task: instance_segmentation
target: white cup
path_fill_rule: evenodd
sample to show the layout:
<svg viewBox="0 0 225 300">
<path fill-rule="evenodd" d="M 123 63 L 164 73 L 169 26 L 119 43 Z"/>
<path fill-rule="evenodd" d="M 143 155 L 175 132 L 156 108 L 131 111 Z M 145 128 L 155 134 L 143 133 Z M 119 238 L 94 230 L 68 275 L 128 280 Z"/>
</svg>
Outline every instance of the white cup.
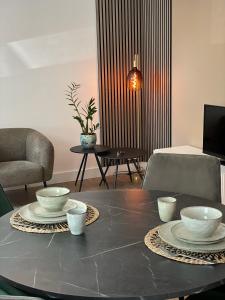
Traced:
<svg viewBox="0 0 225 300">
<path fill-rule="evenodd" d="M 76 235 L 81 235 L 85 230 L 85 224 L 87 211 L 87 207 L 86 204 L 82 203 L 83 204 L 79 204 L 76 208 L 71 209 L 67 211 L 67 218 L 68 226 L 70 230 L 71 234 Z"/>
<path fill-rule="evenodd" d="M 161 221 L 166 222 L 168 222 L 172 220 L 176 209 L 176 198 L 172 197 L 161 197 L 157 199 L 158 205 L 158 210 Z"/>
</svg>

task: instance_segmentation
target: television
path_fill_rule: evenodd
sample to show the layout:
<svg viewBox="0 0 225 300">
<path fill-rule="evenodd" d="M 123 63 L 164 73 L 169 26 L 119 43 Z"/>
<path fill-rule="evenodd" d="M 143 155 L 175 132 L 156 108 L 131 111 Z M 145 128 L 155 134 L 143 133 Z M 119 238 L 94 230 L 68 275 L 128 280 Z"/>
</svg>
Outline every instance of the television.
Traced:
<svg viewBox="0 0 225 300">
<path fill-rule="evenodd" d="M 203 153 L 204 153 L 215 156 L 219 158 L 223 161 L 225 160 L 225 107 L 221 106 L 208 105 L 204 105 L 204 118 L 203 141 Z"/>
</svg>

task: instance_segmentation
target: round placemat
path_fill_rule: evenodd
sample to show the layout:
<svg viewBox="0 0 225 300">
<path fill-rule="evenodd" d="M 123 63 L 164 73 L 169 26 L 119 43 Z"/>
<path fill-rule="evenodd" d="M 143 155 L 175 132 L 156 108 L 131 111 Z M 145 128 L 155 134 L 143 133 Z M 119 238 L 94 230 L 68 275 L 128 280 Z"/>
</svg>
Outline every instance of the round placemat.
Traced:
<svg viewBox="0 0 225 300">
<path fill-rule="evenodd" d="M 158 231 L 160 226 L 157 227 L 152 229 L 147 233 L 147 234 L 144 239 L 145 245 L 153 252 L 164 257 L 180 262 L 191 264 L 200 265 L 205 265 L 218 264 L 225 263 L 225 251 L 221 252 L 211 253 L 200 253 L 182 250 L 169 245 L 163 241 L 161 239 L 158 234 Z"/>
<path fill-rule="evenodd" d="M 26 221 L 20 216 L 19 211 L 15 211 L 10 218 L 10 222 L 11 226 L 21 231 L 32 233 L 49 233 L 64 232 L 69 231 L 69 230 L 67 222 L 60 223 L 56 224 L 38 224 Z M 88 204 L 87 205 L 87 214 L 86 223 L 84 224 L 88 225 L 92 223 L 97 220 L 99 216 L 99 212 L 98 209 Z"/>
</svg>

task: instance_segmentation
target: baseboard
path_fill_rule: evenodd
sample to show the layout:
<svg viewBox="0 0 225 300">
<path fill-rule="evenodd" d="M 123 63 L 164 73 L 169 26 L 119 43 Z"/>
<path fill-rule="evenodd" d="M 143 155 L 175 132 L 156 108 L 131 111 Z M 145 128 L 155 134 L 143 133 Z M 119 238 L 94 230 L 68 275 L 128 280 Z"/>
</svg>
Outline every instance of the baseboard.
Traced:
<svg viewBox="0 0 225 300">
<path fill-rule="evenodd" d="M 67 170 L 69 171 L 55 172 L 54 171 L 53 176 L 52 179 L 47 183 L 49 184 L 53 184 L 71 181 L 75 181 L 78 171 L 79 170 Z M 101 177 L 99 170 L 97 167 L 93 167 L 95 168 L 87 168 L 85 172 L 84 179 L 94 178 Z M 124 164 L 119 166 L 119 172 L 127 172 L 127 165 Z M 109 175 L 113 175 L 115 171 L 115 166 L 111 166 L 107 172 L 107 176 Z M 24 186 L 17 186 L 15 187 L 11 187 L 4 189 L 7 190 L 12 190 L 24 188 Z M 42 183 L 35 183 L 33 184 L 29 184 L 30 187 L 44 186 L 43 185 Z M 141 162 L 140 164 L 143 169 L 145 169 L 147 164 L 147 162 Z M 130 165 L 131 169 L 131 171 L 135 171 L 133 165 Z M 105 168 L 103 168 L 104 172 Z"/>
<path fill-rule="evenodd" d="M 79 170 L 69 170 L 71 171 L 56 172 L 54 173 L 52 179 L 48 182 L 51 184 L 59 183 L 64 182 L 71 181 L 75 181 L 78 171 Z M 87 168 L 85 172 L 84 179 L 94 178 L 101 177 L 99 170 L 97 167 L 93 167 L 95 168 Z M 124 164 L 119 166 L 119 172 L 127 172 L 127 165 Z M 108 171 L 107 173 L 107 177 L 109 175 L 113 175 L 115 171 L 115 166 L 111 166 Z M 145 169 L 147 164 L 146 162 L 141 162 L 140 164 L 143 169 Z M 130 165 L 131 169 L 131 171 L 135 171 L 133 165 Z M 103 168 L 103 172 L 105 169 L 106 168 Z"/>
</svg>

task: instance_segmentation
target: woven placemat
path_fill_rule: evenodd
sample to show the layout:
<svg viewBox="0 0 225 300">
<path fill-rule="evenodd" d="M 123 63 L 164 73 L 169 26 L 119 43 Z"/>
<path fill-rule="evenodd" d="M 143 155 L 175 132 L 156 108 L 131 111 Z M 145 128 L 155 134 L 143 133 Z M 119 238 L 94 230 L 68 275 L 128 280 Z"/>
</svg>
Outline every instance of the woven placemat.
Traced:
<svg viewBox="0 0 225 300">
<path fill-rule="evenodd" d="M 64 232 L 69 231 L 69 230 L 67 222 L 65 222 L 54 224 L 38 224 L 26 221 L 20 216 L 19 211 L 15 211 L 10 218 L 10 222 L 11 226 L 21 231 L 32 233 L 49 233 Z M 98 209 L 92 206 L 87 204 L 87 212 L 86 225 L 88 225 L 92 223 L 97 220 L 99 216 L 99 212 Z"/>
<path fill-rule="evenodd" d="M 164 257 L 180 262 L 197 265 L 203 265 L 220 264 L 225 263 L 225 251 L 221 252 L 211 253 L 200 253 L 182 250 L 174 247 L 168 244 L 161 240 L 159 236 L 158 231 L 160 226 L 150 230 L 147 234 L 144 239 L 145 245 L 153 252 Z"/>
</svg>

